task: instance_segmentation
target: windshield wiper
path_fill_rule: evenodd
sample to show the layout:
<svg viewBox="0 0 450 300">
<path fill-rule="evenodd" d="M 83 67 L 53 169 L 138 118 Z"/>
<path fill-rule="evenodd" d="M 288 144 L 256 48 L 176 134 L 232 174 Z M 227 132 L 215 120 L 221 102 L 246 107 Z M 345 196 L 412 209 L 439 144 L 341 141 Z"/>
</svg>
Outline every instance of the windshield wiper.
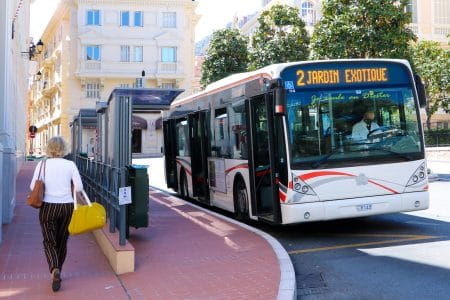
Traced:
<svg viewBox="0 0 450 300">
<path fill-rule="evenodd" d="M 365 152 L 369 151 L 378 150 L 390 153 L 390 154 L 394 154 L 395 156 L 400 157 L 408 161 L 414 160 L 411 156 L 396 152 L 386 148 L 363 148 L 365 149 L 361 149 L 346 151 L 344 151 L 348 153 L 351 152 Z M 315 169 L 319 167 L 322 163 L 326 162 L 329 158 L 337 153 L 342 153 L 342 149 L 336 149 L 331 152 L 325 156 L 311 164 L 311 167 Z"/>
<path fill-rule="evenodd" d="M 394 151 L 391 150 L 387 148 L 383 148 L 377 147 L 379 148 L 370 148 L 370 150 L 378 150 L 390 153 L 409 161 L 413 160 L 413 158 L 409 155 L 408 155 Z"/>
<path fill-rule="evenodd" d="M 315 169 L 319 167 L 322 163 L 326 161 L 332 156 L 337 153 L 342 153 L 342 149 L 337 148 L 322 158 L 318 160 L 311 164 L 311 167 Z"/>
</svg>

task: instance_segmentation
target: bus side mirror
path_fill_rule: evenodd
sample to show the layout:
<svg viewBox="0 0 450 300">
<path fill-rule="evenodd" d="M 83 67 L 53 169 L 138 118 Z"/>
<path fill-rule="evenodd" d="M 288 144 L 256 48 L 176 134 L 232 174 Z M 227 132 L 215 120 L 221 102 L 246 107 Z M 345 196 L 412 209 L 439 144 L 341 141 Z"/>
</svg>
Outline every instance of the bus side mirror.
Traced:
<svg viewBox="0 0 450 300">
<path fill-rule="evenodd" d="M 426 106 L 426 95 L 425 88 L 420 76 L 416 74 L 414 76 L 415 84 L 420 106 L 422 108 Z"/>
</svg>

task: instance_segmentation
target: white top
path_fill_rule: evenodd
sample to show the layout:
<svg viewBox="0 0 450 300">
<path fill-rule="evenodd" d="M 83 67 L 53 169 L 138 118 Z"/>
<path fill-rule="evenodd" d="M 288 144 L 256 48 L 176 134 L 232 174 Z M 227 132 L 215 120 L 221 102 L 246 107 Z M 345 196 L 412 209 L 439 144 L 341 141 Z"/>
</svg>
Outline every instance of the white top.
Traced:
<svg viewBox="0 0 450 300">
<path fill-rule="evenodd" d="M 378 124 L 374 122 L 371 122 L 370 127 L 371 128 L 367 128 L 367 123 L 363 120 L 362 120 L 357 123 L 353 125 L 352 132 L 352 140 L 356 141 L 365 140 L 366 140 L 369 133 L 371 131 L 379 128 Z"/>
<path fill-rule="evenodd" d="M 45 174 L 44 183 L 45 185 L 44 202 L 51 203 L 73 203 L 73 196 L 71 190 L 71 180 L 74 183 L 76 191 L 83 191 L 83 186 L 79 172 L 73 161 L 68 160 L 61 158 L 50 158 L 46 160 L 45 167 Z M 41 160 L 36 167 L 30 186 L 31 191 L 33 189 L 39 173 L 40 167 L 44 160 Z M 41 179 L 44 177 L 44 168 L 43 168 L 40 175 Z"/>
</svg>

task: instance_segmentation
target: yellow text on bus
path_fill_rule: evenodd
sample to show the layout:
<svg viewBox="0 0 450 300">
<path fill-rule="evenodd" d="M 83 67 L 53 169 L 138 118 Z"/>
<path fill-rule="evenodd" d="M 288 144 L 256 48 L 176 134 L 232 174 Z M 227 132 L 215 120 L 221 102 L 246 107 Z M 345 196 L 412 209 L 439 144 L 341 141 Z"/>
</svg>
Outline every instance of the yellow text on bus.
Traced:
<svg viewBox="0 0 450 300">
<path fill-rule="evenodd" d="M 301 69 L 297 69 L 296 75 L 298 76 L 297 81 L 297 86 L 315 85 L 326 84 L 332 85 L 341 83 L 341 79 L 343 79 L 345 83 L 356 83 L 379 82 L 384 82 L 388 81 L 387 68 L 384 67 L 380 68 L 364 68 L 342 69 L 320 70 L 311 70 L 305 71 Z"/>
</svg>

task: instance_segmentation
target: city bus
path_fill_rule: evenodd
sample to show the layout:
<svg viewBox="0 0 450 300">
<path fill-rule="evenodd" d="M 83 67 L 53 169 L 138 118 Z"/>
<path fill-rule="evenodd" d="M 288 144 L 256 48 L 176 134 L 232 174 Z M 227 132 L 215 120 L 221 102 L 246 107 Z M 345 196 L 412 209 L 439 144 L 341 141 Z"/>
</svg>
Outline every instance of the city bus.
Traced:
<svg viewBox="0 0 450 300">
<path fill-rule="evenodd" d="M 232 212 L 237 219 L 249 219 L 277 224 L 286 224 L 359 217 L 389 213 L 423 210 L 429 207 L 429 196 L 423 132 L 419 109 L 425 105 L 425 91 L 419 76 L 413 74 L 407 60 L 381 59 L 352 59 L 346 60 L 310 61 L 274 64 L 252 72 L 235 74 L 211 84 L 203 91 L 182 99 L 176 99 L 163 117 L 165 172 L 167 186 L 182 196 Z M 354 128 L 371 111 L 373 129 L 367 131 L 363 138 L 355 138 Z"/>
</svg>

